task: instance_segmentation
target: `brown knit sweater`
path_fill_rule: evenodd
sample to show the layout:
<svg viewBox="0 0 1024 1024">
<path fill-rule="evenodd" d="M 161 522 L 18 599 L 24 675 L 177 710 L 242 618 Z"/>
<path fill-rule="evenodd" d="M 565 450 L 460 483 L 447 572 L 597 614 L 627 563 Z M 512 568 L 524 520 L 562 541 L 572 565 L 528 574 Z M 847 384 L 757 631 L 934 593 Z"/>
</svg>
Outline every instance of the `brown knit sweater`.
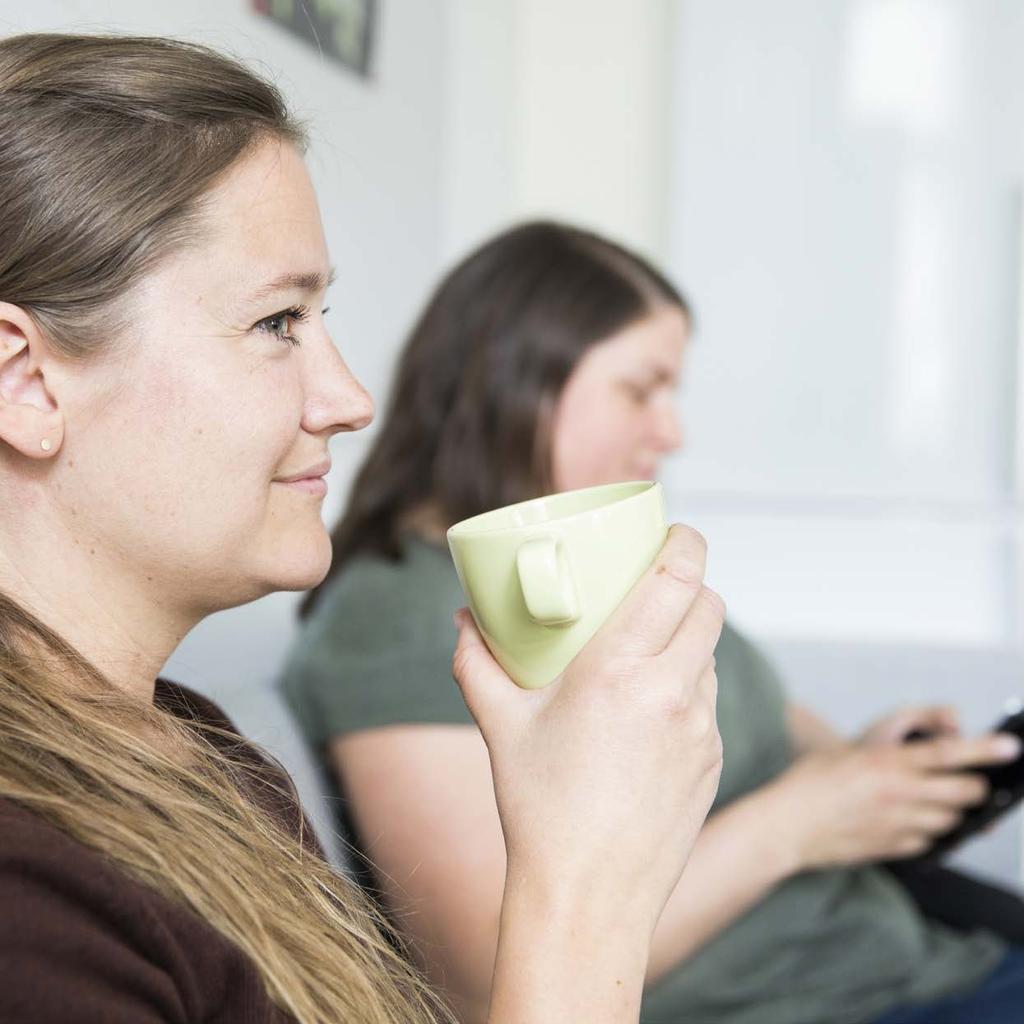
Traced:
<svg viewBox="0 0 1024 1024">
<path fill-rule="evenodd" d="M 129 877 L 117 865 L 14 802 L 0 798 L 0 1024 L 282 1024 L 291 1019 L 271 1002 L 252 961 L 193 912 Z M 304 821 L 297 802 L 279 796 L 279 787 L 288 780 L 276 767 L 271 768 L 253 747 L 232 747 L 278 784 L 252 793 L 252 798 L 297 834 Z M 155 701 L 182 717 L 205 721 L 237 732 L 215 704 L 184 688 L 158 680 Z M 303 830 L 314 850 L 316 842 L 307 826 Z"/>
</svg>

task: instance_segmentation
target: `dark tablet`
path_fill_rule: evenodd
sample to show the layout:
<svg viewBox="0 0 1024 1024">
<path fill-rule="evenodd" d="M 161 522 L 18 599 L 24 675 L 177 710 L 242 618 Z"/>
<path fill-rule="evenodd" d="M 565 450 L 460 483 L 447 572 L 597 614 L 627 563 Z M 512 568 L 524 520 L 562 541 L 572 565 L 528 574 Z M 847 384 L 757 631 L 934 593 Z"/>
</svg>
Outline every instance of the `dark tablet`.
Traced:
<svg viewBox="0 0 1024 1024">
<path fill-rule="evenodd" d="M 985 778 L 989 785 L 989 795 L 984 803 L 967 809 L 963 817 L 953 829 L 937 838 L 931 847 L 920 859 L 933 862 L 942 858 L 965 841 L 994 822 L 1024 799 L 1024 753 L 1016 761 L 1006 764 L 983 766 L 970 770 Z M 995 726 L 993 732 L 1003 732 L 1015 734 L 1024 742 L 1024 705 L 1015 700 L 1011 713 Z M 928 739 L 928 734 L 916 733 L 908 736 L 908 741 Z"/>
</svg>

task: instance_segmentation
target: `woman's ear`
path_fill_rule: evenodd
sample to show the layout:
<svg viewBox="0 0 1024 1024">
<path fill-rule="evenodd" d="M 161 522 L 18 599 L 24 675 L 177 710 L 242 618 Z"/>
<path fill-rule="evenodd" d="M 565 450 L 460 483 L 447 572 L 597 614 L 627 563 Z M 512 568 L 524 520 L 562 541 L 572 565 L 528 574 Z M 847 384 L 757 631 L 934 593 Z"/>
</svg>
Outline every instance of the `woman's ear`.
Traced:
<svg viewBox="0 0 1024 1024">
<path fill-rule="evenodd" d="M 53 457 L 62 445 L 64 433 L 64 417 L 47 382 L 47 367 L 53 356 L 52 348 L 30 315 L 22 307 L 0 302 L 0 442 L 29 458 L 44 459 Z"/>
</svg>

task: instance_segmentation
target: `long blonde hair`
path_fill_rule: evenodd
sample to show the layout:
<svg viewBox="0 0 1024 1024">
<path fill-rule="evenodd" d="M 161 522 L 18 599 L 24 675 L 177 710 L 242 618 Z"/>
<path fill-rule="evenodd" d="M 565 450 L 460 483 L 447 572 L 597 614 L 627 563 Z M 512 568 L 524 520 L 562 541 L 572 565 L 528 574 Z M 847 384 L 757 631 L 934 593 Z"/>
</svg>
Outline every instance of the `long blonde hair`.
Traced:
<svg viewBox="0 0 1024 1024">
<path fill-rule="evenodd" d="M 411 1024 L 451 1019 L 439 1000 L 385 937 L 385 925 L 366 897 L 244 793 L 248 787 L 274 785 L 267 774 L 215 741 L 218 729 L 184 721 L 169 710 L 123 696 L 59 636 L 11 599 L 0 594 L 0 795 L 26 806 L 89 847 L 108 855 L 139 881 L 190 907 L 253 960 L 273 1001 L 303 1024 L 354 1021 L 376 1024 Z M 27 309 L 54 344 L 70 357 L 89 358 L 117 333 L 119 302 L 161 260 L 198 236 L 203 197 L 223 173 L 258 142 L 275 137 L 303 146 L 303 129 L 290 118 L 276 89 L 237 63 L 203 47 L 167 39 L 25 34 L 0 41 L 0 299 Z"/>
</svg>

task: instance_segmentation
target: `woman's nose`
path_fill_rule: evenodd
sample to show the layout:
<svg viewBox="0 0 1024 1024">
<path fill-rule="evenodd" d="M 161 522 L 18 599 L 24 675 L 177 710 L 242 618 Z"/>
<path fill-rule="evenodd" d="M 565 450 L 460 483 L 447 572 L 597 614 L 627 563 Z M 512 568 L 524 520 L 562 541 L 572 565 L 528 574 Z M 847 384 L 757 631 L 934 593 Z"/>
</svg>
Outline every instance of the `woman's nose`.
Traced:
<svg viewBox="0 0 1024 1024">
<path fill-rule="evenodd" d="M 309 383 L 302 427 L 310 433 L 357 431 L 369 425 L 374 415 L 373 399 L 351 371 L 333 344 L 329 344 L 329 350 L 322 361 L 317 359 L 309 371 Z"/>
<path fill-rule="evenodd" d="M 656 425 L 656 436 L 659 451 L 667 453 L 677 450 L 682 446 L 683 438 L 680 418 L 674 410 L 665 410 L 661 414 Z"/>
</svg>

